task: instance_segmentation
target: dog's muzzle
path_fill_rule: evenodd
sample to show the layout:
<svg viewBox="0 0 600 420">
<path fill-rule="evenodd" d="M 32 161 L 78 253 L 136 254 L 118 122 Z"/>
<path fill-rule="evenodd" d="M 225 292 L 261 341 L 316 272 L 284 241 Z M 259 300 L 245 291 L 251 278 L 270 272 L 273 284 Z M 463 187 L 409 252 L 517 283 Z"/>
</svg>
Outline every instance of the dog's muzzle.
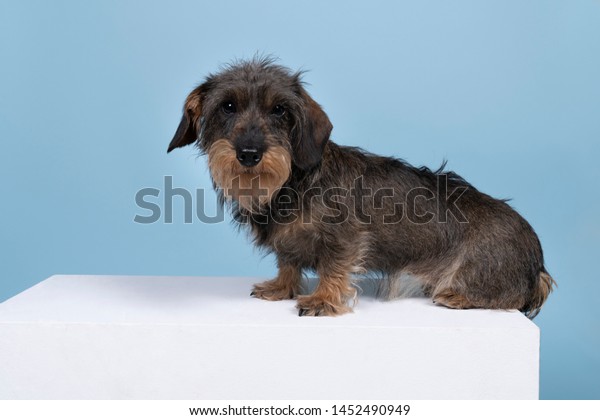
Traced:
<svg viewBox="0 0 600 420">
<path fill-rule="evenodd" d="M 252 167 L 257 165 L 261 160 L 263 155 L 262 151 L 256 148 L 236 148 L 236 155 L 237 159 L 243 166 L 248 167 Z"/>
</svg>

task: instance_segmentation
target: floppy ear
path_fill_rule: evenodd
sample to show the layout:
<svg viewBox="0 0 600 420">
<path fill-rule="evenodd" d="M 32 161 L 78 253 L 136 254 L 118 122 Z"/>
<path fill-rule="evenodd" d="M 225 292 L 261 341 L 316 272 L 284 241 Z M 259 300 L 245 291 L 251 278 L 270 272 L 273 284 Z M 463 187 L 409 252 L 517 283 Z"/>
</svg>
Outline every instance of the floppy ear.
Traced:
<svg viewBox="0 0 600 420">
<path fill-rule="evenodd" d="M 320 162 L 326 142 L 328 141 L 333 127 L 328 117 L 317 102 L 312 99 L 305 90 L 301 88 L 301 97 L 304 103 L 304 112 L 298 128 L 298 136 L 293 146 L 294 150 L 293 157 L 294 163 L 299 167 L 306 170 L 314 166 Z"/>
<path fill-rule="evenodd" d="M 203 86 L 201 85 L 191 92 L 186 99 L 181 120 L 176 132 L 168 147 L 167 153 L 171 152 L 173 149 L 185 146 L 194 143 L 197 139 L 197 129 L 196 124 L 202 114 L 201 93 Z"/>
</svg>

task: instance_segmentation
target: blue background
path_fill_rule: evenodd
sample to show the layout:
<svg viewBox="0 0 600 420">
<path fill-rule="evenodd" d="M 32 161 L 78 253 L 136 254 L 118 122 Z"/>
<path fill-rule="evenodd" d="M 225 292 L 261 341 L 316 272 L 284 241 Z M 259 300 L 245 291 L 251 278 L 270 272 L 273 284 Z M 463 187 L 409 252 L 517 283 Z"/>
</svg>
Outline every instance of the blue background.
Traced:
<svg viewBox="0 0 600 420">
<path fill-rule="evenodd" d="M 133 216 L 149 214 L 135 206 L 135 192 L 145 187 L 158 188 L 164 198 L 164 177 L 172 174 L 175 187 L 209 189 L 206 199 L 209 215 L 216 210 L 205 163 L 192 148 L 164 153 L 177 125 L 185 96 L 209 72 L 235 58 L 248 58 L 258 51 L 277 55 L 286 66 L 310 70 L 305 76 L 311 95 L 324 106 L 334 124 L 333 139 L 341 144 L 358 145 L 377 153 L 402 157 L 414 164 L 436 167 L 446 158 L 450 168 L 490 195 L 513 198 L 512 205 L 530 221 L 541 238 L 549 270 L 560 285 L 535 321 L 541 328 L 541 398 L 600 398 L 600 280 L 598 274 L 600 233 L 599 162 L 600 154 L 600 3 L 596 1 L 395 1 L 211 1 L 134 2 L 130 1 L 22 1 L 0 2 L 0 302 L 53 274 L 274 275 L 273 258 L 264 258 L 229 224 L 184 223 L 182 199 L 176 197 L 174 223 L 137 224 Z"/>
</svg>

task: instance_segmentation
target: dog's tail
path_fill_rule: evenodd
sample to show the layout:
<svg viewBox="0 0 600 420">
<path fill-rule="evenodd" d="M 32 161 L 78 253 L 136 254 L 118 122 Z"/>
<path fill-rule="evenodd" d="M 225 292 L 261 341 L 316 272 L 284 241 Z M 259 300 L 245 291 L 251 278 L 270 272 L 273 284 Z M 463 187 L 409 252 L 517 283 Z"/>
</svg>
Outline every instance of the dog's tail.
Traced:
<svg viewBox="0 0 600 420">
<path fill-rule="evenodd" d="M 544 303 L 557 284 L 553 278 L 546 272 L 545 268 L 542 267 L 538 277 L 538 281 L 534 289 L 528 302 L 522 310 L 528 318 L 533 319 L 538 315 Z"/>
</svg>

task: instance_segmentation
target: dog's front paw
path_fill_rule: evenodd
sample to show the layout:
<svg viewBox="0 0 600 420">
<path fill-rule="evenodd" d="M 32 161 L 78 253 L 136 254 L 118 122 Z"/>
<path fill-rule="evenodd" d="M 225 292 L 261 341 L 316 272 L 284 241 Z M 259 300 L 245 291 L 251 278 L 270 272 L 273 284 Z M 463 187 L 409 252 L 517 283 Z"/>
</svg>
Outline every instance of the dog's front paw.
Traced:
<svg viewBox="0 0 600 420">
<path fill-rule="evenodd" d="M 288 284 L 284 284 L 276 279 L 253 285 L 251 296 L 264 300 L 275 301 L 290 299 L 294 298 L 296 294 L 294 288 Z"/>
<path fill-rule="evenodd" d="M 304 296 L 299 296 L 297 300 L 298 302 L 296 306 L 299 311 L 299 316 L 336 316 L 353 311 L 348 305 L 331 302 L 326 300 L 321 297 L 312 295 L 306 295 Z"/>
</svg>

